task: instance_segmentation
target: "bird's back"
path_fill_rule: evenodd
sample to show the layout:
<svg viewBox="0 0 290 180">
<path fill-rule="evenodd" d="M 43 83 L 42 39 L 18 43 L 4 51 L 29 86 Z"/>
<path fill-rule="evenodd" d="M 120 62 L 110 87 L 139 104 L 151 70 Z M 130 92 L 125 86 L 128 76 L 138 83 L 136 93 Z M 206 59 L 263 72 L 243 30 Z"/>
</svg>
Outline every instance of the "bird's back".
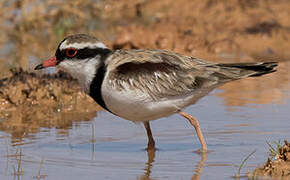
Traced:
<svg viewBox="0 0 290 180">
<path fill-rule="evenodd" d="M 122 117 L 132 120 L 137 119 L 151 120 L 162 117 L 166 115 L 170 115 L 195 102 L 215 88 L 227 82 L 251 76 L 256 76 L 272 72 L 277 63 L 255 63 L 233 64 L 219 64 L 209 62 L 195 58 L 164 50 L 118 50 L 111 55 L 106 62 L 107 71 L 102 88 L 102 93 L 107 106 L 115 113 Z M 127 115 L 131 117 L 125 117 L 121 114 Z"/>
</svg>

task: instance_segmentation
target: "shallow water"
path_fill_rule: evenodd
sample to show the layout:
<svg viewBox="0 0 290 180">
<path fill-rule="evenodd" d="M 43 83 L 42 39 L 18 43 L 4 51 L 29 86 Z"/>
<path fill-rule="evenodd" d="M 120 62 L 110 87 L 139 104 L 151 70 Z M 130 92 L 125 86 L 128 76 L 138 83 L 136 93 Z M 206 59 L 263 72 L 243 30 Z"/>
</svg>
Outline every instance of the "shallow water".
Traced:
<svg viewBox="0 0 290 180">
<path fill-rule="evenodd" d="M 148 153 L 144 150 L 147 144 L 147 139 L 143 126 L 126 121 L 107 112 L 98 112 L 96 117 L 88 121 L 82 121 L 74 122 L 72 126 L 61 128 L 42 128 L 38 133 L 31 133 L 25 138 L 19 139 L 6 132 L 0 131 L 0 179 L 30 179 L 34 178 L 55 179 L 133 179 L 230 179 L 236 173 L 241 162 L 247 155 L 256 150 L 254 154 L 246 163 L 242 170 L 242 175 L 264 163 L 268 156 L 268 146 L 265 141 L 271 142 L 290 138 L 289 124 L 290 94 L 289 63 L 281 63 L 278 72 L 267 76 L 234 82 L 214 91 L 209 95 L 202 99 L 195 105 L 188 107 L 185 111 L 193 115 L 199 119 L 209 147 L 211 152 L 203 156 L 195 152 L 201 146 L 190 124 L 179 115 L 175 115 L 155 121 L 151 123 L 153 133 L 159 150 L 155 153 Z"/>
</svg>

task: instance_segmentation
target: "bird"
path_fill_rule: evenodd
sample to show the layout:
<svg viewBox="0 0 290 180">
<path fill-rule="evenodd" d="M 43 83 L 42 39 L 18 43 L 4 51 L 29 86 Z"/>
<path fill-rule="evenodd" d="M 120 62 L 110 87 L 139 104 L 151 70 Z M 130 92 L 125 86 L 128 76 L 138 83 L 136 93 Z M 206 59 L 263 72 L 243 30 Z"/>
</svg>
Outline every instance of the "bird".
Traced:
<svg viewBox="0 0 290 180">
<path fill-rule="evenodd" d="M 85 34 L 76 34 L 65 37 L 59 44 L 54 56 L 44 61 L 35 67 L 35 71 L 49 67 L 55 67 L 66 72 L 77 79 L 84 92 L 90 96 L 104 109 L 111 113 L 124 119 L 138 123 L 143 123 L 148 137 L 147 150 L 156 150 L 155 145 L 155 141 L 151 132 L 150 121 L 175 114 L 179 114 L 188 120 L 195 129 L 196 133 L 201 144 L 200 151 L 207 152 L 208 148 L 198 120 L 193 116 L 184 112 L 183 109 L 190 105 L 194 104 L 201 98 L 205 96 L 214 89 L 226 83 L 249 77 L 256 77 L 275 72 L 278 62 L 225 63 L 216 63 L 185 55 L 166 50 L 154 49 L 126 49 L 112 50 L 109 48 L 97 38 L 93 36 Z"/>
</svg>

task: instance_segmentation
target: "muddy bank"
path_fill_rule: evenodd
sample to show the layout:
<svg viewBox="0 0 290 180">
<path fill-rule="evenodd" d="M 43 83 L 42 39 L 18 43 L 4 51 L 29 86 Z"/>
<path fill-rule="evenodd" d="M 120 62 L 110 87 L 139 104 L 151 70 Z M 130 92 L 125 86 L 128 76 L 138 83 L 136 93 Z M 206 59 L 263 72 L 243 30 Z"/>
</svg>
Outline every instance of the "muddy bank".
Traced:
<svg viewBox="0 0 290 180">
<path fill-rule="evenodd" d="M 156 48 L 167 49 L 199 57 L 206 58 L 215 55 L 226 58 L 231 57 L 237 61 L 244 60 L 242 61 L 262 60 L 287 60 L 290 56 L 288 51 L 290 35 L 289 11 L 290 3 L 284 0 L 275 1 L 258 0 L 260 1 L 217 1 L 213 0 L 201 1 L 194 0 L 194 1 L 183 0 L 179 1 L 169 0 L 164 1 L 140 1 L 130 4 L 110 1 L 109 8 L 105 8 L 108 20 L 119 22 L 116 30 L 115 39 L 111 46 L 115 48 Z M 122 17 L 127 17 L 121 22 L 115 12 L 120 12 Z M 125 8 L 129 10 L 125 12 L 121 11 Z"/>
<path fill-rule="evenodd" d="M 96 2 L 87 0 L 83 1 L 77 0 L 76 2 L 66 1 L 56 2 L 51 0 L 35 3 L 30 0 L 26 0 L 21 3 L 17 1 L 6 4 L 0 4 L 0 12 L 5 12 L 0 18 L 2 35 L 0 33 L 0 49 L 3 49 L 0 55 L 0 76 L 6 76 L 6 72 L 10 65 L 23 68 L 29 70 L 45 58 L 51 56 L 59 42 L 67 35 L 78 33 L 88 33 L 97 37 L 103 41 L 110 47 L 115 49 L 122 48 L 157 48 L 171 50 L 193 56 L 214 60 L 225 58 L 236 61 L 252 61 L 257 60 L 282 61 L 289 60 L 290 36 L 290 14 L 289 10 L 290 4 L 288 0 L 279 0 L 275 1 L 261 0 L 254 1 L 242 0 L 225 1 L 209 0 L 202 1 L 194 0 L 182 0 L 178 1 L 170 0 L 161 1 L 145 0 L 135 1 L 131 0 L 121 1 L 109 0 Z M 19 16 L 15 15 L 14 11 L 20 12 Z M 28 13 L 23 9 L 31 9 Z"/>
<path fill-rule="evenodd" d="M 30 136 L 28 134 L 38 132 L 39 128 L 51 128 L 53 127 L 62 129 L 71 127 L 73 122 L 78 121 L 87 121 L 96 116 L 96 111 L 101 108 L 89 97 L 83 93 L 75 80 L 63 73 L 59 73 L 54 75 L 38 75 L 20 70 L 15 71 L 7 78 L 0 80 L 0 130 L 10 133 L 20 141 L 22 137 Z"/>
<path fill-rule="evenodd" d="M 276 153 L 274 148 L 273 147 L 271 156 L 264 165 L 254 170 L 249 176 L 252 177 L 256 178 L 259 177 L 270 177 L 276 179 L 290 179 L 290 144 L 289 142 L 285 140 L 284 143 L 284 145 L 276 150 L 277 151 Z"/>
</svg>

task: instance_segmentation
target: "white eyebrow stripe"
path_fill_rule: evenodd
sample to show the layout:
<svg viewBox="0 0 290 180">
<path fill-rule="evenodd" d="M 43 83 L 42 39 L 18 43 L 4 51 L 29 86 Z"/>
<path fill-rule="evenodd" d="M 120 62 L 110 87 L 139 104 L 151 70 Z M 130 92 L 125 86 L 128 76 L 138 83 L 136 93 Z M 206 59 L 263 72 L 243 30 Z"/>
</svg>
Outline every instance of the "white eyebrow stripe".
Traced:
<svg viewBox="0 0 290 180">
<path fill-rule="evenodd" d="M 67 45 L 67 43 L 65 40 L 61 45 L 59 49 L 62 50 L 69 48 L 74 48 L 78 49 L 89 48 L 93 49 L 96 48 L 101 48 L 105 49 L 107 48 L 102 42 L 92 43 L 89 42 L 85 43 L 74 43 Z"/>
</svg>

